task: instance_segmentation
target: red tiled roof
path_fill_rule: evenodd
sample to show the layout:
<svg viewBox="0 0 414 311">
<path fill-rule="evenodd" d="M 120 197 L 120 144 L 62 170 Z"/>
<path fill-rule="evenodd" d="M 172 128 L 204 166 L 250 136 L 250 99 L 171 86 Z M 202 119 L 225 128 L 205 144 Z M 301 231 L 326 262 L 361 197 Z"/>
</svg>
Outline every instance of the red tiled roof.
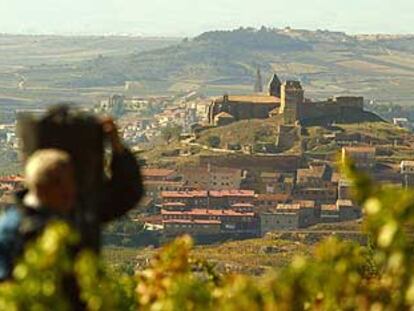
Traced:
<svg viewBox="0 0 414 311">
<path fill-rule="evenodd" d="M 0 184 L 0 190 L 6 191 L 10 191 L 14 190 L 14 187 L 12 185 L 8 184 Z"/>
<path fill-rule="evenodd" d="M 231 205 L 231 207 L 254 207 L 254 205 L 249 203 L 238 203 Z"/>
<path fill-rule="evenodd" d="M 24 180 L 24 178 L 22 176 L 18 175 L 14 175 L 10 176 L 1 176 L 0 179 L 0 183 L 3 182 L 23 182 Z"/>
<path fill-rule="evenodd" d="M 337 199 L 337 206 L 346 207 L 352 208 L 353 206 L 353 204 L 351 200 L 344 200 L 339 199 L 338 201 Z"/>
<path fill-rule="evenodd" d="M 207 197 L 209 193 L 210 197 L 254 197 L 255 192 L 251 190 L 216 190 L 208 192 L 204 190 L 197 191 L 194 190 L 190 191 L 165 191 L 161 192 L 161 197 L 166 198 L 166 197 L 181 198 L 203 197 Z"/>
<path fill-rule="evenodd" d="M 152 180 L 145 180 L 143 181 L 144 185 L 157 185 L 174 186 L 184 186 L 184 182 L 180 181 L 170 181 Z"/>
<path fill-rule="evenodd" d="M 223 111 L 221 112 L 214 117 L 216 118 L 229 118 L 234 119 L 234 116 L 226 112 Z"/>
<path fill-rule="evenodd" d="M 255 192 L 251 190 L 217 190 L 213 191 L 210 191 L 210 196 L 213 197 L 253 197 L 255 194 Z"/>
<path fill-rule="evenodd" d="M 256 199 L 259 201 L 263 200 L 267 201 L 271 201 L 284 202 L 288 200 L 290 196 L 289 194 L 284 194 L 280 193 L 278 194 L 258 194 L 256 195 Z"/>
<path fill-rule="evenodd" d="M 265 104 L 280 104 L 281 101 L 279 97 L 272 96 L 266 95 L 232 95 L 228 96 L 228 102 L 243 103 Z M 219 101 L 223 101 L 222 97 Z"/>
<path fill-rule="evenodd" d="M 371 146 L 346 146 L 348 147 L 343 147 L 343 150 L 345 150 L 345 152 L 358 153 L 374 153 L 376 152 L 376 148 Z"/>
<path fill-rule="evenodd" d="M 324 211 L 337 211 L 338 209 L 337 205 L 335 204 L 322 204 L 321 206 L 321 210 Z"/>
<path fill-rule="evenodd" d="M 168 202 L 166 203 L 161 204 L 164 206 L 180 206 L 184 207 L 187 205 L 181 202 Z"/>
<path fill-rule="evenodd" d="M 297 200 L 293 201 L 294 204 L 298 204 L 302 207 L 300 208 L 314 208 L 315 206 L 315 201 L 311 200 Z"/>
<path fill-rule="evenodd" d="M 278 209 L 276 210 L 298 210 L 302 207 L 301 206 L 300 204 L 278 204 L 276 208 Z"/>
<path fill-rule="evenodd" d="M 161 211 L 161 215 L 169 215 L 173 216 L 175 215 L 179 216 L 180 215 L 201 216 L 249 216 L 254 217 L 255 214 L 252 212 L 242 212 L 231 210 L 224 210 L 202 209 L 193 209 L 185 211 L 171 211 L 162 209 Z"/>
<path fill-rule="evenodd" d="M 220 225 L 222 222 L 219 220 L 208 220 L 190 219 L 167 219 L 162 221 L 163 224 L 167 223 L 168 224 L 180 223 L 189 224 L 197 224 L 204 225 L 202 224 Z"/>
<path fill-rule="evenodd" d="M 141 174 L 142 172 L 143 177 L 166 177 L 171 175 L 175 173 L 175 170 L 156 168 L 143 168 L 145 169 L 141 169 Z"/>
<path fill-rule="evenodd" d="M 161 197 L 165 198 L 169 197 L 170 198 L 184 198 L 203 197 L 207 197 L 207 191 L 201 190 L 203 191 L 165 191 L 161 192 Z"/>
<path fill-rule="evenodd" d="M 139 217 L 134 221 L 144 222 L 154 224 L 161 224 L 162 222 L 162 216 L 160 215 L 156 215 L 152 216 Z"/>
<path fill-rule="evenodd" d="M 207 166 L 188 166 L 184 168 L 181 169 L 181 173 L 185 174 L 192 173 L 208 173 L 209 169 L 211 173 L 234 174 L 241 174 L 241 169 L 226 167 L 215 166 L 211 165 L 210 168 Z"/>
</svg>

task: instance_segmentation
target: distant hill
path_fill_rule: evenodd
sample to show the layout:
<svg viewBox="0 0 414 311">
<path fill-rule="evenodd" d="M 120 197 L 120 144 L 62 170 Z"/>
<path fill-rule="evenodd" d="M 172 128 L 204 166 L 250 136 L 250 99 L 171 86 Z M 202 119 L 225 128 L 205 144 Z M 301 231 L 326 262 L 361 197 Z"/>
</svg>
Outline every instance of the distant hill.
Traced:
<svg viewBox="0 0 414 311">
<path fill-rule="evenodd" d="M 123 85 L 125 81 L 140 81 L 155 93 L 172 92 L 178 90 L 198 89 L 208 95 L 217 95 L 226 92 L 247 93 L 252 91 L 256 69 L 260 67 L 264 77 L 270 77 L 271 73 L 276 72 L 284 79 L 291 78 L 301 80 L 311 97 L 323 97 L 334 94 L 355 94 L 378 99 L 409 102 L 414 99 L 411 94 L 414 84 L 414 36 L 365 35 L 351 36 L 341 32 L 296 30 L 288 28 L 284 29 L 263 28 L 241 28 L 230 31 L 218 31 L 206 32 L 195 38 L 182 40 L 169 46 L 131 53 L 127 55 L 105 55 L 81 62 L 74 66 L 45 66 L 32 68 L 26 72 L 26 76 L 32 77 L 49 75 L 51 71 L 60 78 L 53 81 L 56 87 L 91 87 Z"/>
<path fill-rule="evenodd" d="M 94 81 L 103 82 L 102 77 L 108 83 L 119 83 L 125 80 L 176 80 L 181 79 L 201 81 L 211 81 L 229 78 L 244 82 L 247 76 L 249 80 L 251 74 L 261 62 L 258 58 L 259 54 L 267 53 L 271 55 L 277 53 L 282 53 L 294 51 L 310 51 L 313 47 L 306 42 L 272 31 L 265 29 L 258 31 L 251 29 L 239 29 L 232 31 L 217 31 L 205 33 L 193 39 L 184 39 L 179 44 L 156 50 L 135 53 L 123 58 L 109 57 L 84 63 L 85 73 L 77 83 L 89 85 Z"/>
<path fill-rule="evenodd" d="M 18 74 L 26 79 L 29 86 L 56 89 L 80 89 L 123 86 L 126 81 L 139 81 L 143 89 L 136 89 L 134 94 L 162 94 L 183 91 L 196 90 L 207 95 L 221 95 L 225 93 L 239 94 L 252 92 L 256 71 L 259 66 L 265 81 L 275 71 L 283 79 L 300 79 L 305 88 L 308 97 L 323 98 L 334 94 L 338 95 L 357 94 L 368 98 L 407 104 L 414 102 L 412 91 L 414 84 L 414 36 L 368 35 L 351 36 L 341 32 L 300 30 L 294 29 L 276 29 L 262 27 L 261 29 L 241 28 L 230 31 L 218 31 L 206 32 L 195 38 L 175 40 L 155 40 L 112 38 L 99 38 L 81 39 L 69 37 L 65 43 L 60 41 L 64 39 L 48 41 L 49 49 L 44 48 L 36 53 L 46 51 L 43 64 L 38 63 L 19 69 Z M 53 62 L 48 62 L 50 51 L 61 45 L 67 47 L 74 46 L 70 51 L 72 57 L 63 64 L 52 55 Z M 19 55 L 20 51 L 5 57 L 4 61 Z M 37 51 L 37 44 L 24 45 Z M 76 46 L 82 46 L 81 51 L 76 50 Z"/>
</svg>

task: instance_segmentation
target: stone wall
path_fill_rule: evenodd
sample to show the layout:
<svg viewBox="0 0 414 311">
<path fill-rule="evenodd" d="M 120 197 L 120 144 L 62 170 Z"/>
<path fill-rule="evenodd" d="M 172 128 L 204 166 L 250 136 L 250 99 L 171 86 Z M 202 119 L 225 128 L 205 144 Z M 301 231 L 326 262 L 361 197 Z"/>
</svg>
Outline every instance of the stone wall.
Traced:
<svg viewBox="0 0 414 311">
<path fill-rule="evenodd" d="M 362 113 L 363 111 L 364 100 L 363 97 L 335 97 L 326 101 L 314 102 L 305 102 L 300 105 L 298 109 L 299 118 L 301 121 L 305 121 L 315 119 L 327 118 L 331 117 L 333 120 L 347 114 L 358 113 Z"/>
<path fill-rule="evenodd" d="M 296 142 L 296 141 L 300 139 L 300 127 L 293 125 L 282 125 L 278 126 L 278 135 L 276 143 L 278 150 L 286 150 L 292 148 Z"/>
<path fill-rule="evenodd" d="M 225 98 L 212 102 L 208 109 L 208 116 L 209 124 L 214 124 L 214 120 L 215 116 L 222 112 L 225 112 L 230 114 L 234 117 L 235 121 L 250 119 L 264 119 L 268 118 L 271 111 L 279 106 L 278 102 L 274 104 L 264 103 L 252 103 L 246 102 L 226 101 L 226 96 L 223 97 Z"/>
<path fill-rule="evenodd" d="M 242 170 L 267 171 L 275 171 L 275 170 L 283 172 L 295 172 L 301 163 L 301 157 L 298 155 L 282 155 L 266 156 L 244 155 L 230 154 L 232 155 L 220 156 L 200 156 L 200 165 L 207 165 L 210 163 L 211 165 L 218 166 L 242 169 Z"/>
</svg>

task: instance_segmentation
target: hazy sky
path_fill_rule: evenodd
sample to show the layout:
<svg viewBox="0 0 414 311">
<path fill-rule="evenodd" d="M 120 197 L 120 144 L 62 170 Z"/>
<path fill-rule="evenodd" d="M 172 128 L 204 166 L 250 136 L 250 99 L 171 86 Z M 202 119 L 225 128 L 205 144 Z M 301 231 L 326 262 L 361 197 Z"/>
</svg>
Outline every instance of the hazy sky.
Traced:
<svg viewBox="0 0 414 311">
<path fill-rule="evenodd" d="M 118 33 L 146 35 L 193 36 L 207 30 L 235 28 L 241 26 L 261 26 L 284 27 L 339 30 L 351 33 L 414 33 L 414 0 L 257 0 L 0 0 L 0 33 L 30 33 L 99 34 Z"/>
</svg>

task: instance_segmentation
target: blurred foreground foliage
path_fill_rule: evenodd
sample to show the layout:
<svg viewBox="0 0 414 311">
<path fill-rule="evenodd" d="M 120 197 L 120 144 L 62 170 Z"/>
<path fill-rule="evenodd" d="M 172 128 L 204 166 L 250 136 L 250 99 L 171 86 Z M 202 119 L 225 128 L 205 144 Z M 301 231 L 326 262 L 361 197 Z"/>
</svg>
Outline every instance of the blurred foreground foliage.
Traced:
<svg viewBox="0 0 414 311">
<path fill-rule="evenodd" d="M 362 246 L 352 242 L 330 238 L 320 244 L 311 258 L 297 257 L 289 266 L 258 278 L 241 275 L 218 275 L 210 263 L 197 261 L 191 258 L 192 240 L 187 235 L 164 247 L 153 260 L 150 267 L 131 276 L 121 275 L 107 270 L 97 256 L 89 252 L 83 252 L 71 261 L 70 250 L 76 244 L 78 239 L 68 226 L 62 223 L 55 223 L 49 226 L 41 237 L 28 247 L 22 259 L 14 270 L 14 280 L 0 285 L 0 310 L 70 310 L 70 304 L 63 287 L 65 275 L 75 275 L 80 287 L 81 299 L 86 303 L 88 310 L 288 310 L 414 310 L 413 241 L 411 227 L 414 217 L 414 194 L 410 191 L 376 185 L 366 176 L 348 167 L 346 171 L 355 185 L 355 197 L 364 208 L 366 232 L 369 236 L 369 246 Z"/>
</svg>

